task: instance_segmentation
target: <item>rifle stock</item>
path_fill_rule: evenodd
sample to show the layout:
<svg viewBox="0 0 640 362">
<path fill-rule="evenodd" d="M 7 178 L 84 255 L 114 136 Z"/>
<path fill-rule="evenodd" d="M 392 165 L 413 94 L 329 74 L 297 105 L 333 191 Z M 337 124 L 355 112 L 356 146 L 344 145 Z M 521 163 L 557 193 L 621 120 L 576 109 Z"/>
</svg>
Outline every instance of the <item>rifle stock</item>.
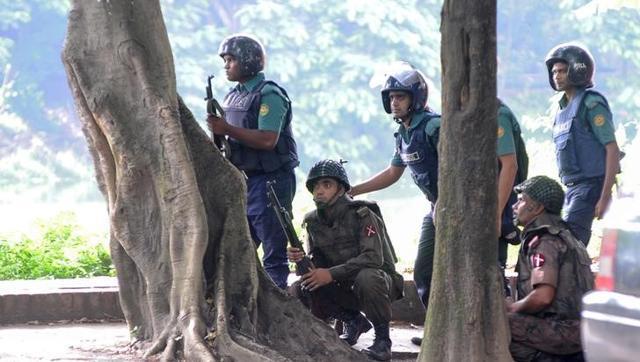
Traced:
<svg viewBox="0 0 640 362">
<path fill-rule="evenodd" d="M 274 211 L 290 245 L 304 252 L 302 243 L 299 239 L 293 226 L 291 218 L 288 211 L 281 205 L 274 190 L 273 185 L 276 181 L 267 181 L 267 195 L 269 200 L 270 206 Z M 304 255 L 303 259 L 296 263 L 296 275 L 305 275 L 313 266 L 313 264 L 307 255 Z"/>
</svg>

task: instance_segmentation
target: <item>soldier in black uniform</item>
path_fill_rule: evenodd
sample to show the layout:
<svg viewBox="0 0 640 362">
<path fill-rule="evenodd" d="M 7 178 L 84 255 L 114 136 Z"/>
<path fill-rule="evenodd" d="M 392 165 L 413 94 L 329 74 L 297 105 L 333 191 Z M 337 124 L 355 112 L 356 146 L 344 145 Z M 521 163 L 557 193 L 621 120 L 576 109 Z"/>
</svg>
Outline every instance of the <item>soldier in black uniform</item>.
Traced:
<svg viewBox="0 0 640 362">
<path fill-rule="evenodd" d="M 517 302 L 507 305 L 512 338 L 510 348 L 514 361 L 572 361 L 581 360 L 580 323 L 581 301 L 583 295 L 593 288 L 593 275 L 590 269 L 591 261 L 583 244 L 574 237 L 560 216 L 565 193 L 557 182 L 545 176 L 535 176 L 516 186 L 515 190 L 518 194 L 518 202 L 513 206 L 515 222 L 524 226 L 522 233 L 522 242 L 516 270 L 518 274 L 517 291 Z"/>
<path fill-rule="evenodd" d="M 355 201 L 345 193 L 351 188 L 347 175 L 341 163 L 331 160 L 324 160 L 317 163 L 311 168 L 306 184 L 308 190 L 312 192 L 316 208 L 305 216 L 304 223 L 307 231 L 309 255 L 315 267 L 302 277 L 298 286 L 310 292 L 312 313 L 321 319 L 335 318 L 344 322 L 344 334 L 339 337 L 352 346 L 356 343 L 360 334 L 370 330 L 372 323 L 375 330 L 375 339 L 373 345 L 363 350 L 371 358 L 382 361 L 391 360 L 391 341 L 389 337 L 389 322 L 391 318 L 391 303 L 403 296 L 403 278 L 395 269 L 396 258 L 377 204 L 366 201 Z M 289 261 L 296 262 L 302 258 L 304 251 L 289 246 L 288 251 Z"/>
</svg>

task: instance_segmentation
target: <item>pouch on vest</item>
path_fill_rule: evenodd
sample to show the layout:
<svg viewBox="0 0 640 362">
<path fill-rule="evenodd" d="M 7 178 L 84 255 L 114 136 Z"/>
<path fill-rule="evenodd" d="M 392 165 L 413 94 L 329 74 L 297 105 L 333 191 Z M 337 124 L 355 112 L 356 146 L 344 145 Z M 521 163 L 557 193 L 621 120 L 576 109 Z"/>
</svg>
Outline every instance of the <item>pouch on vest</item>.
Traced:
<svg viewBox="0 0 640 362">
<path fill-rule="evenodd" d="M 574 274 L 576 275 L 578 283 L 577 282 L 578 287 L 583 294 L 594 289 L 594 277 L 591 271 L 591 260 L 586 249 L 583 245 L 582 242 L 575 238 L 575 237 L 567 228 L 560 231 L 559 235 L 565 242 L 568 247 L 568 250 L 576 254 L 576 261 Z"/>
<path fill-rule="evenodd" d="M 561 169 L 563 174 L 571 174 L 578 173 L 580 170 L 575 153 L 573 152 L 574 148 L 569 146 L 571 139 L 570 134 L 567 129 L 566 133 L 562 133 L 554 136 L 554 141 L 556 148 L 556 156 L 557 162 Z M 573 122 L 570 122 L 568 128 L 570 128 L 570 124 Z"/>
</svg>

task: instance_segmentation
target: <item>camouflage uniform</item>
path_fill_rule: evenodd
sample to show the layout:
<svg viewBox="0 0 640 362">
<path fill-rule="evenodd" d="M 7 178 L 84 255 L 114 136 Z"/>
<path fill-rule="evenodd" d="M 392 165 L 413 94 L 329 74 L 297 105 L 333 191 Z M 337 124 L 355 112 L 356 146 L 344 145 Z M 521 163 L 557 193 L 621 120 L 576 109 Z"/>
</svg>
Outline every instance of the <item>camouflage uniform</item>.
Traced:
<svg viewBox="0 0 640 362">
<path fill-rule="evenodd" d="M 315 266 L 328 269 L 334 279 L 333 283 L 320 288 L 311 294 L 311 305 L 313 314 L 322 319 L 330 317 L 342 320 L 351 319 L 354 314 L 363 311 L 368 319 L 375 325 L 389 322 L 391 318 L 391 302 L 402 297 L 403 277 L 395 271 L 395 254 L 382 220 L 373 210 L 377 210 L 377 204 L 369 202 L 352 200 L 349 196 L 343 195 L 332 205 L 322 210 L 314 210 L 306 215 L 304 221 L 308 236 L 309 254 Z"/>
<path fill-rule="evenodd" d="M 520 300 L 533 291 L 536 285 L 545 284 L 555 287 L 555 296 L 551 305 L 545 309 L 533 314 L 509 313 L 509 319 L 512 338 L 510 349 L 515 361 L 549 360 L 560 359 L 560 355 L 568 355 L 578 353 L 582 350 L 580 339 L 580 321 L 581 299 L 586 292 L 593 288 L 593 276 L 590 269 L 591 262 L 584 246 L 573 236 L 559 216 L 545 211 L 525 227 L 522 238 L 523 242 L 520 251 L 516 269 L 518 273 L 517 294 Z"/>
</svg>

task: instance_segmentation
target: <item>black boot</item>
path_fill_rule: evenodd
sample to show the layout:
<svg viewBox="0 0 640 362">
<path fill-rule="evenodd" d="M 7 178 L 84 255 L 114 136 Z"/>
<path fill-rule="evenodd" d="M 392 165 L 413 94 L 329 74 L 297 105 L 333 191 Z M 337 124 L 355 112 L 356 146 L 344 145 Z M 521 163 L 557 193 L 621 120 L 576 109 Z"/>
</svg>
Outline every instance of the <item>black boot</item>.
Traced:
<svg viewBox="0 0 640 362">
<path fill-rule="evenodd" d="M 389 337 L 389 324 L 387 323 L 374 326 L 375 332 L 375 337 L 373 345 L 367 348 L 362 350 L 368 357 L 378 361 L 387 361 L 391 360 L 391 347 L 392 343 Z"/>
<path fill-rule="evenodd" d="M 371 323 L 359 312 L 356 317 L 343 323 L 343 332 L 345 332 L 338 337 L 344 341 L 351 346 L 355 345 L 357 343 L 358 339 L 362 333 L 365 333 L 371 329 L 372 327 Z"/>
<path fill-rule="evenodd" d="M 421 346 L 422 340 L 423 342 L 423 337 L 419 337 L 415 336 L 417 337 L 412 337 L 411 340 L 412 344 L 419 346 Z"/>
</svg>

